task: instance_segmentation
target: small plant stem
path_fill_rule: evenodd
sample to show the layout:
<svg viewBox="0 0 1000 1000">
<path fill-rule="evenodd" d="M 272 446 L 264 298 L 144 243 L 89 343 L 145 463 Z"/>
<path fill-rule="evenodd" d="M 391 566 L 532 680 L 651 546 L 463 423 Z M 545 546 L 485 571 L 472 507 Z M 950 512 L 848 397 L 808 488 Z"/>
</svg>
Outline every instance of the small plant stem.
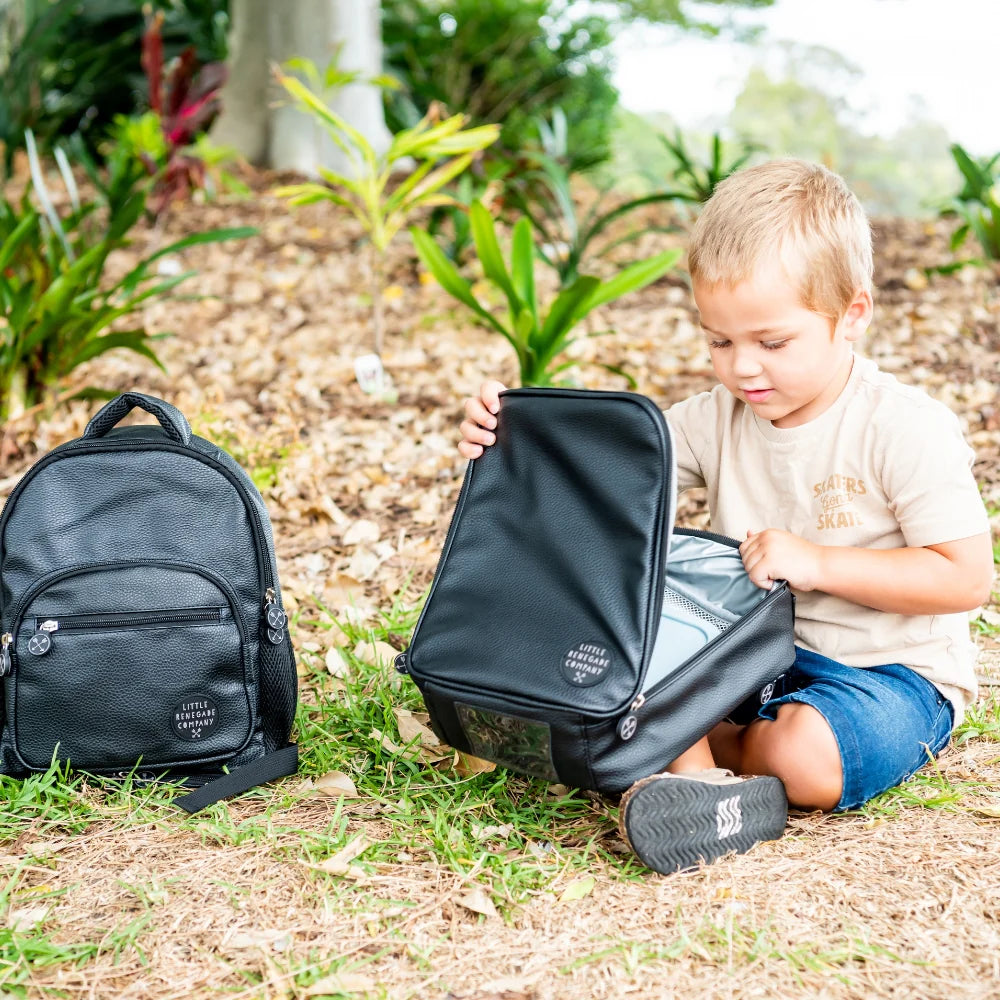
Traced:
<svg viewBox="0 0 1000 1000">
<path fill-rule="evenodd" d="M 372 305 L 373 313 L 374 352 L 381 357 L 383 346 L 384 332 L 383 292 L 385 277 L 385 262 L 384 257 L 375 246 L 371 244 L 369 251 Z"/>
<path fill-rule="evenodd" d="M 8 387 L 9 393 L 5 407 L 4 417 L 12 421 L 21 417 L 28 405 L 28 374 L 25 366 L 18 366 L 10 376 Z"/>
</svg>

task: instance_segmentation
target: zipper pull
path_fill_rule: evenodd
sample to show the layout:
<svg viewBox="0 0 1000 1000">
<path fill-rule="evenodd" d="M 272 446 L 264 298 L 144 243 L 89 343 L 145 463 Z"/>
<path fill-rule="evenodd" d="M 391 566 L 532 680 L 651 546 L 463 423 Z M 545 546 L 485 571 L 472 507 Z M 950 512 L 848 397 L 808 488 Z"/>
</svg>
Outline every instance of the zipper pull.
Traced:
<svg viewBox="0 0 1000 1000">
<path fill-rule="evenodd" d="M 55 620 L 46 620 L 39 625 L 37 630 L 32 636 L 28 644 L 28 650 L 32 655 L 37 656 L 45 655 L 50 651 L 52 644 L 51 634 L 58 630 L 60 624 Z"/>
<path fill-rule="evenodd" d="M 9 633 L 4 633 L 0 638 L 0 677 L 5 676 L 11 671 L 11 659 L 9 651 L 9 647 L 13 641 L 13 636 Z"/>
<path fill-rule="evenodd" d="M 394 665 L 397 672 L 403 675 L 405 675 L 409 673 L 407 658 L 407 652 L 404 651 L 397 654 L 394 659 Z"/>
<path fill-rule="evenodd" d="M 284 640 L 284 631 L 287 624 L 287 616 L 277 601 L 276 593 L 274 588 L 268 588 L 264 596 L 262 628 L 267 641 L 273 645 L 280 645 Z"/>
<path fill-rule="evenodd" d="M 646 700 L 644 695 L 640 693 L 630 706 L 629 713 L 620 720 L 617 728 L 617 732 L 620 739 L 624 741 L 628 741 L 632 739 L 637 731 L 638 727 L 638 719 L 636 714 L 640 708 L 644 705 Z"/>
</svg>

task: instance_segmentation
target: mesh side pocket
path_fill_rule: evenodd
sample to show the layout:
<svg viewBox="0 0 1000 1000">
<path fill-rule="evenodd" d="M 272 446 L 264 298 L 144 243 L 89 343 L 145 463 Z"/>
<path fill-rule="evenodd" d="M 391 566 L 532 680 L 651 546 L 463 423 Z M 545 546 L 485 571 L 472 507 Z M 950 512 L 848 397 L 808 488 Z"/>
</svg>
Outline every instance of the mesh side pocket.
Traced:
<svg viewBox="0 0 1000 1000">
<path fill-rule="evenodd" d="M 279 646 L 272 645 L 265 640 L 260 643 L 261 688 L 260 709 L 266 747 L 269 751 L 282 748 L 288 744 L 297 702 L 297 679 L 291 642 L 286 632 L 284 643 Z"/>
<path fill-rule="evenodd" d="M 687 615 L 695 617 L 719 631 L 725 630 L 731 623 L 715 615 L 669 588 L 664 589 L 664 606 L 670 606 L 682 611 Z"/>
</svg>

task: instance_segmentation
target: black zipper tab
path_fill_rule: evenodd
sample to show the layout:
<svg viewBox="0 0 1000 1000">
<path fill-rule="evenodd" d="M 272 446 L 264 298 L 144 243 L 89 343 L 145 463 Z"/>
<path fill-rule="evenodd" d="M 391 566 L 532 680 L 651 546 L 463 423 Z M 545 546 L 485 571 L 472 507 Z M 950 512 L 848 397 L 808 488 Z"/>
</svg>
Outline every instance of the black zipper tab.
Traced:
<svg viewBox="0 0 1000 1000">
<path fill-rule="evenodd" d="M 28 644 L 28 651 L 31 655 L 38 656 L 48 653 L 52 645 L 51 633 L 57 631 L 59 627 L 59 623 L 54 620 L 45 620 L 37 627 Z"/>
<path fill-rule="evenodd" d="M 270 644 L 278 646 L 283 643 L 285 636 L 285 629 L 288 620 L 286 614 L 278 603 L 274 588 L 267 588 L 263 603 L 263 612 L 261 624 L 261 630 L 263 635 Z"/>
</svg>

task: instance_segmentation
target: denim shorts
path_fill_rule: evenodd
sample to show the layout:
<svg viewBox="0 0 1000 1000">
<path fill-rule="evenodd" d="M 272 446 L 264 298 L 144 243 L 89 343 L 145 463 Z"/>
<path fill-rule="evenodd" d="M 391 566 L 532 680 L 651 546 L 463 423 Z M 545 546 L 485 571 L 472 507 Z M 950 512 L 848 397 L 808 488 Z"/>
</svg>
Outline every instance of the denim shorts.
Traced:
<svg viewBox="0 0 1000 1000">
<path fill-rule="evenodd" d="M 767 700 L 758 704 L 757 717 L 774 720 L 780 705 L 792 702 L 808 704 L 820 712 L 833 731 L 838 744 L 843 770 L 843 792 L 836 811 L 853 809 L 911 776 L 947 745 L 954 723 L 954 706 L 927 679 L 899 663 L 865 668 L 846 666 L 824 656 L 796 647 L 796 660 L 792 667 L 775 682 L 771 693 L 764 689 Z"/>
</svg>

